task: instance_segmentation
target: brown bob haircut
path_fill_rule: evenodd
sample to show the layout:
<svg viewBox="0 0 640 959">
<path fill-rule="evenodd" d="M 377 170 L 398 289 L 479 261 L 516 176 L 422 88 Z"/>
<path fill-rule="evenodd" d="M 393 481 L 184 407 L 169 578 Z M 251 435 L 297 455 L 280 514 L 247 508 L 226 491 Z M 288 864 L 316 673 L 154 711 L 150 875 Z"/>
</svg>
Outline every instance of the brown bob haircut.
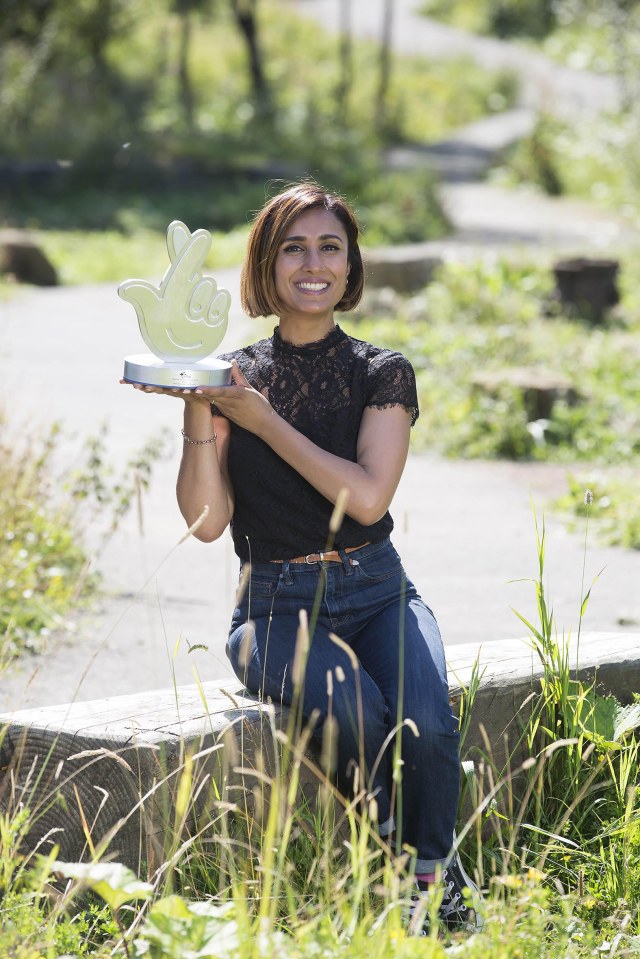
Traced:
<svg viewBox="0 0 640 959">
<path fill-rule="evenodd" d="M 349 311 L 359 304 L 364 288 L 364 268 L 358 242 L 359 228 L 355 214 L 347 202 L 340 196 L 329 192 L 313 181 L 304 181 L 289 187 L 271 199 L 255 218 L 249 238 L 247 253 L 241 273 L 241 300 L 244 311 L 251 317 L 280 315 L 284 307 L 277 296 L 275 284 L 275 262 L 280 248 L 294 220 L 302 214 L 314 208 L 323 209 L 335 215 L 345 229 L 348 242 L 349 283 L 344 295 L 334 308 L 340 311 Z"/>
</svg>

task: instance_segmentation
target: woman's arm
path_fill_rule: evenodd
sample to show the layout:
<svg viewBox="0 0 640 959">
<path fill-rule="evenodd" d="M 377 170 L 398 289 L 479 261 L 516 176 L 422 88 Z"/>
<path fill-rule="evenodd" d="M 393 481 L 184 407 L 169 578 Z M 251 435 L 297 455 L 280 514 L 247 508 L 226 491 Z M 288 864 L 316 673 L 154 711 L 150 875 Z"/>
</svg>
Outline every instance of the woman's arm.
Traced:
<svg viewBox="0 0 640 959">
<path fill-rule="evenodd" d="M 209 440 L 216 433 L 216 441 L 209 443 L 190 443 L 184 438 L 182 459 L 179 470 L 176 489 L 179 508 L 189 527 L 195 523 L 206 505 L 210 508 L 205 520 L 194 532 L 195 537 L 205 542 L 210 542 L 220 537 L 228 525 L 233 515 L 233 496 L 227 470 L 227 454 L 231 427 L 229 421 L 223 417 L 212 417 L 209 400 L 185 402 L 184 417 L 184 433 L 192 440 Z"/>
<path fill-rule="evenodd" d="M 185 439 L 183 443 L 183 452 L 177 480 L 177 499 L 180 510 L 188 525 L 192 526 L 202 514 L 204 507 L 208 507 L 207 517 L 192 534 L 203 542 L 210 542 L 220 537 L 232 518 L 234 505 L 233 494 L 227 468 L 227 454 L 231 427 L 229 421 L 222 417 L 212 417 L 210 402 L 200 391 L 183 390 L 134 384 L 134 390 L 168 396 L 184 400 L 184 433 L 192 440 L 206 441 L 217 435 L 215 442 L 190 443 Z"/>
<path fill-rule="evenodd" d="M 283 459 L 327 499 L 335 503 L 340 490 L 345 487 L 350 491 L 345 512 L 362 525 L 372 525 L 385 514 L 393 498 L 406 462 L 409 446 L 411 414 L 402 407 L 396 406 L 385 409 L 365 408 L 358 437 L 356 463 L 343 459 L 320 448 L 276 414 L 258 435 Z"/>
<path fill-rule="evenodd" d="M 390 504 L 400 479 L 408 455 L 411 413 L 400 406 L 379 409 L 368 407 L 363 412 L 357 447 L 357 459 L 355 463 L 323 450 L 289 424 L 273 410 L 266 398 L 252 388 L 234 363 L 234 386 L 207 390 L 207 395 L 214 399 L 220 410 L 234 422 L 257 435 L 329 501 L 335 502 L 341 489 L 346 487 L 349 491 L 346 513 L 362 525 L 371 525 L 383 516 Z"/>
</svg>

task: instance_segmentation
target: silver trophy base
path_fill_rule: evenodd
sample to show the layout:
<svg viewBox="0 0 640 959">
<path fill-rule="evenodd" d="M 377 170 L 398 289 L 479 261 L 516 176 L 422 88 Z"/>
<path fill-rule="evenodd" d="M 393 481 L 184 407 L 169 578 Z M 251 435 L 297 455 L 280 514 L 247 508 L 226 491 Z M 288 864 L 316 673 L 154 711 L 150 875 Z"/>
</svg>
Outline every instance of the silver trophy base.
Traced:
<svg viewBox="0 0 640 959">
<path fill-rule="evenodd" d="M 129 356 L 125 358 L 123 380 L 136 384 L 169 388 L 195 389 L 201 387 L 228 385 L 231 377 L 231 366 L 229 362 L 208 357 L 202 360 L 184 364 L 181 360 L 171 361 L 164 361 L 150 353 Z"/>
</svg>

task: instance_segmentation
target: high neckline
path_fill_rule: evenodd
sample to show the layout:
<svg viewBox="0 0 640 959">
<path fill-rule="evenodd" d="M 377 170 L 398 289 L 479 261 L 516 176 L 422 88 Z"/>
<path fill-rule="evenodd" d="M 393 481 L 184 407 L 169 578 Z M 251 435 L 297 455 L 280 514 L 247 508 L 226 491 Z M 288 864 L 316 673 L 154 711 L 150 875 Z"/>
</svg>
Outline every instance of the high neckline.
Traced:
<svg viewBox="0 0 640 959">
<path fill-rule="evenodd" d="M 324 353 L 335 347 L 345 339 L 347 335 L 338 325 L 336 325 L 318 340 L 302 344 L 295 344 L 283 339 L 279 327 L 275 327 L 272 340 L 275 349 L 279 352 L 291 355 L 314 356 Z"/>
</svg>

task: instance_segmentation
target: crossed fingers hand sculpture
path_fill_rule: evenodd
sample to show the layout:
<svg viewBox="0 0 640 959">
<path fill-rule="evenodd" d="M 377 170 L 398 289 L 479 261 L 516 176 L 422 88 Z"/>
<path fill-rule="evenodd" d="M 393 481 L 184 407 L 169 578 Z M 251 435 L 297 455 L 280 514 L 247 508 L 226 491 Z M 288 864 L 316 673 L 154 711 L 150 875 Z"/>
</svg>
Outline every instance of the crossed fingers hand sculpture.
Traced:
<svg viewBox="0 0 640 959">
<path fill-rule="evenodd" d="M 219 289 L 213 276 L 203 276 L 201 270 L 211 244 L 211 234 L 201 228 L 192 234 L 183 222 L 173 221 L 167 230 L 167 245 L 171 263 L 158 288 L 142 279 L 129 279 L 118 287 L 119 296 L 133 304 L 137 314 L 141 335 L 149 348 L 158 358 L 172 362 L 184 360 L 197 361 L 209 356 L 219 345 L 227 329 L 230 298 L 228 291 Z"/>
</svg>

